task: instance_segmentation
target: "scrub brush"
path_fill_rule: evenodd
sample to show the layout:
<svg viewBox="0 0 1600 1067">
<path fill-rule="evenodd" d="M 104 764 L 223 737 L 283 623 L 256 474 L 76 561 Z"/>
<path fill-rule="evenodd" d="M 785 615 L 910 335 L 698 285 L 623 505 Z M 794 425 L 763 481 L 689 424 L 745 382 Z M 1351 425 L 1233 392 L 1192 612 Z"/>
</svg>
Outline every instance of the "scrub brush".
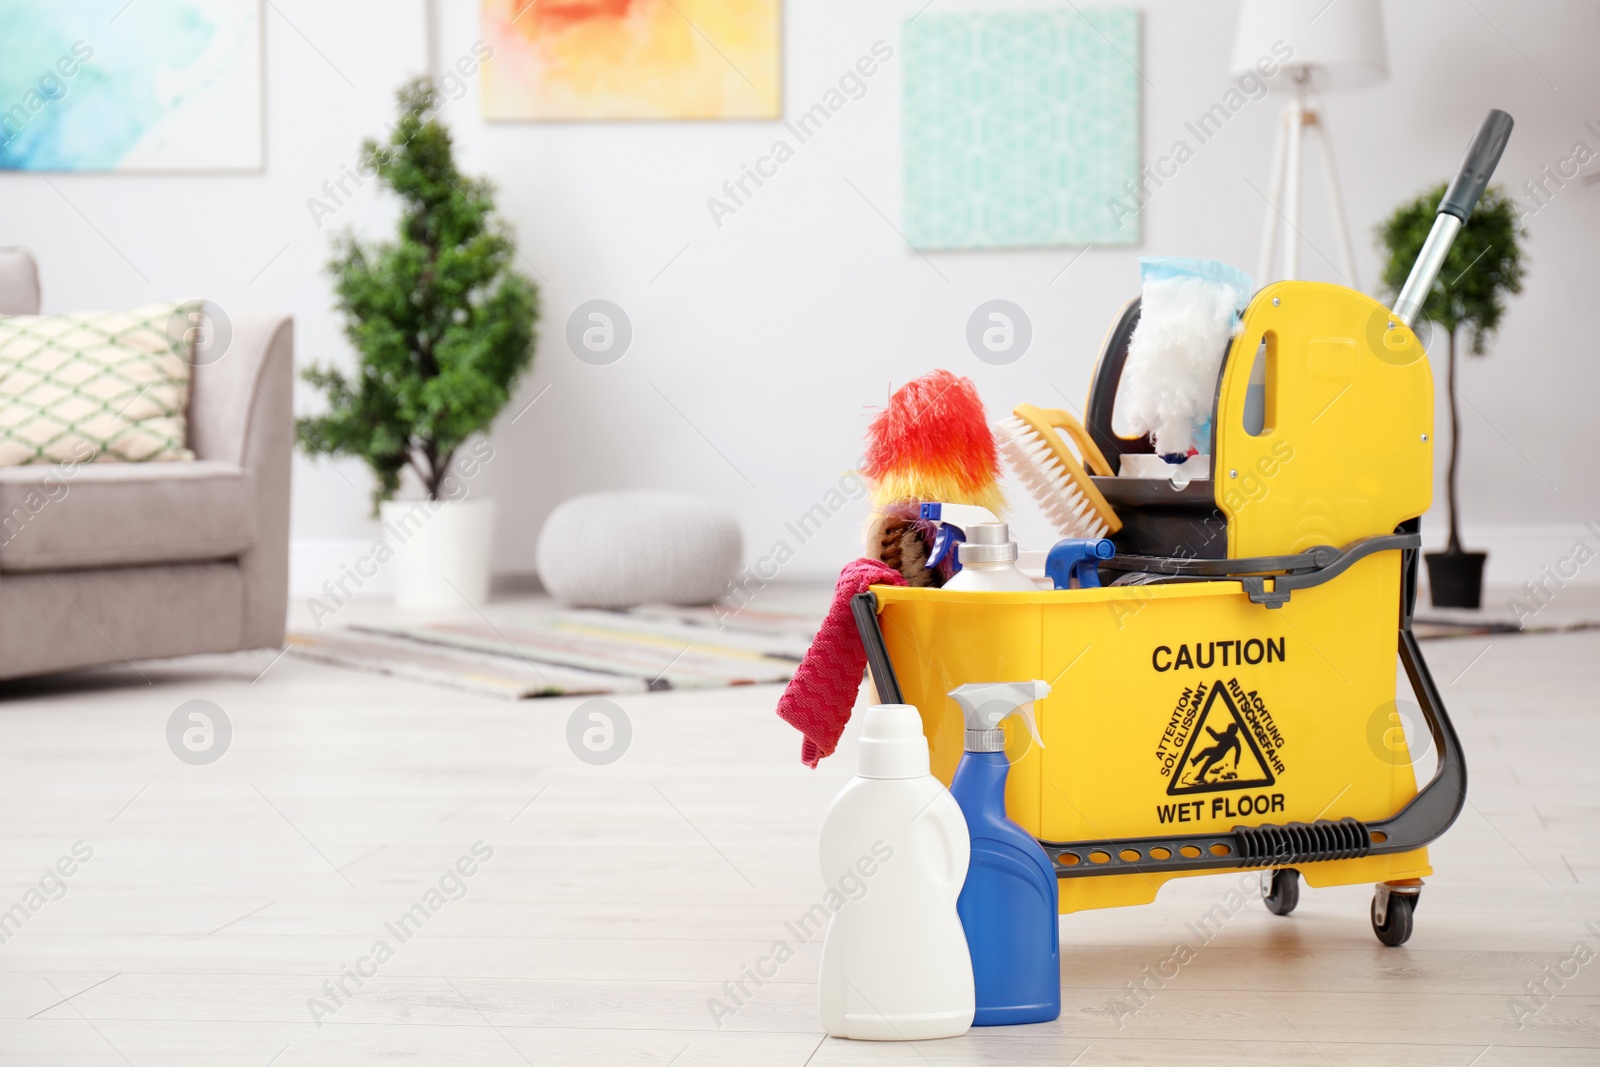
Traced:
<svg viewBox="0 0 1600 1067">
<path fill-rule="evenodd" d="M 995 427 L 1000 451 L 1019 480 L 1025 485 L 1061 538 L 1100 538 L 1120 530 L 1123 524 L 1090 478 L 1084 464 L 1096 474 L 1109 477 L 1112 473 L 1107 461 L 1077 419 L 1061 409 L 1042 409 L 1023 403 Z M 1056 430 L 1064 430 L 1076 445 L 1079 453 L 1073 454 Z"/>
<path fill-rule="evenodd" d="M 950 574 L 926 567 L 937 525 L 920 520 L 918 504 L 927 501 L 980 505 L 1001 516 L 1006 505 L 997 480 L 1000 469 L 996 443 L 973 383 L 942 368 L 907 383 L 892 395 L 887 406 L 869 425 L 864 473 L 871 485 L 875 512 L 867 532 L 866 555 L 895 567 L 913 586 L 940 585 Z"/>
<path fill-rule="evenodd" d="M 930 553 L 937 536 L 938 523 L 920 519 L 918 503 L 901 502 L 891 505 L 884 511 L 875 513 L 868 529 L 866 541 L 868 558 L 877 559 L 899 572 L 911 587 L 940 587 L 953 573 L 953 558 L 948 558 L 933 566 L 929 565 Z"/>
</svg>

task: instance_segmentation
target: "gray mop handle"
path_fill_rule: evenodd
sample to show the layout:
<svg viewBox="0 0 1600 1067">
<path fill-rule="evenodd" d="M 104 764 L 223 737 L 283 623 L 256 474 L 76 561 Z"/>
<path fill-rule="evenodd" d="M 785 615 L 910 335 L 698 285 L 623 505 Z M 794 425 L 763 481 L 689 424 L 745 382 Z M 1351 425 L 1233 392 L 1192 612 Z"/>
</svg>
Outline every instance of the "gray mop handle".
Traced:
<svg viewBox="0 0 1600 1067">
<path fill-rule="evenodd" d="M 1415 318 L 1433 285 L 1458 232 L 1471 213 L 1488 183 L 1509 139 L 1513 124 L 1512 116 L 1503 111 L 1491 109 L 1468 148 L 1455 176 L 1439 205 L 1436 220 L 1404 286 L 1391 310 L 1394 317 L 1409 326 L 1415 324 Z"/>
</svg>

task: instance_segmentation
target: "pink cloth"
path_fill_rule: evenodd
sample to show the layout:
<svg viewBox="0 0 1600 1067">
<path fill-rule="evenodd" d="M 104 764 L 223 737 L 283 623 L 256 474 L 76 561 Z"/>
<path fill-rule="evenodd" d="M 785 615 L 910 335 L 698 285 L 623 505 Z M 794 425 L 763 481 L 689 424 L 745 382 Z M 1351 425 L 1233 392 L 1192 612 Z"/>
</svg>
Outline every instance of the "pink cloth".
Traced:
<svg viewBox="0 0 1600 1067">
<path fill-rule="evenodd" d="M 833 753 L 851 714 L 866 665 L 866 657 L 851 610 L 851 598 L 875 584 L 907 585 L 900 572 L 875 559 L 861 558 L 846 565 L 840 574 L 829 610 L 815 638 L 778 703 L 777 714 L 804 734 L 801 757 L 806 766 L 815 767 L 820 759 Z"/>
</svg>

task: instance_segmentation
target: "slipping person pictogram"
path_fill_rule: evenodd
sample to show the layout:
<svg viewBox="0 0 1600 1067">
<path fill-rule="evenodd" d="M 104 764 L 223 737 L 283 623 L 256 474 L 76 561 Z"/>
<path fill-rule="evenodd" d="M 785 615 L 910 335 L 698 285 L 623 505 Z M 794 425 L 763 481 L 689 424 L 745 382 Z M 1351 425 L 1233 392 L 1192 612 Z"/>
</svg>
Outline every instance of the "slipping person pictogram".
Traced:
<svg viewBox="0 0 1600 1067">
<path fill-rule="evenodd" d="M 1275 777 L 1225 685 L 1220 680 L 1211 685 L 1202 710 L 1189 733 L 1182 757 L 1168 783 L 1167 794 L 1174 795 L 1258 787 L 1275 784 Z"/>
<path fill-rule="evenodd" d="M 1239 724 L 1234 721 L 1221 734 L 1207 726 L 1206 730 L 1217 742 L 1190 759 L 1191 765 L 1205 761 L 1195 776 L 1199 781 L 1209 781 L 1238 778 L 1237 769 L 1240 755 Z M 1230 754 L 1234 757 L 1232 773 L 1225 771 L 1219 773 L 1218 779 L 1208 779 L 1208 775 Z"/>
</svg>

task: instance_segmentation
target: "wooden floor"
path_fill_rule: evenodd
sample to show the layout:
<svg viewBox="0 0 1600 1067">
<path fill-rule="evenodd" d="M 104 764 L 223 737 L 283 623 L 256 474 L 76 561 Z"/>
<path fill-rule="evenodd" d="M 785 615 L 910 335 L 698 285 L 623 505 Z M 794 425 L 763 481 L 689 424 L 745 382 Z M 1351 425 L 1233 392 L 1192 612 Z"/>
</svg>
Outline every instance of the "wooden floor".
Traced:
<svg viewBox="0 0 1600 1067">
<path fill-rule="evenodd" d="M 1369 931 L 1367 888 L 1306 891 L 1294 917 L 1278 919 L 1252 900 L 1175 977 L 1130 1015 L 1124 986 L 1167 957 L 1178 937 L 1237 882 L 1237 874 L 1172 883 L 1154 906 L 1076 915 L 1063 923 L 1063 1013 L 1057 1023 L 982 1031 L 951 1041 L 889 1046 L 824 1039 L 814 1006 L 819 944 L 807 944 L 733 1014 L 714 1021 L 707 1002 L 773 946 L 822 891 L 814 835 L 826 803 L 852 770 L 851 743 L 816 772 L 799 765 L 797 735 L 772 715 L 776 687 L 620 697 L 634 730 L 627 755 L 608 767 L 581 763 L 565 739 L 575 698 L 506 703 L 259 653 L 171 662 L 0 689 L 0 1064 L 251 1066 L 395 1064 L 773 1065 L 916 1064 L 1596 1064 L 1600 1054 L 1600 632 L 1437 641 L 1424 646 L 1456 719 L 1472 770 L 1468 809 L 1439 845 L 1410 944 L 1385 950 Z M 235 731 L 227 756 L 207 767 L 180 763 L 166 743 L 166 722 L 178 704 L 198 698 L 223 707 Z M 470 877 L 443 879 L 449 897 L 404 942 L 389 928 L 466 856 Z M 93 856 L 38 897 L 27 894 L 76 844 Z M 358 965 L 369 974 L 334 997 L 324 990 Z M 1527 1000 L 1527 984 L 1544 981 L 1553 995 Z M 6 928 L 3 911 L 21 903 L 20 928 Z M 393 951 L 378 964 L 369 955 L 380 939 Z"/>
</svg>

